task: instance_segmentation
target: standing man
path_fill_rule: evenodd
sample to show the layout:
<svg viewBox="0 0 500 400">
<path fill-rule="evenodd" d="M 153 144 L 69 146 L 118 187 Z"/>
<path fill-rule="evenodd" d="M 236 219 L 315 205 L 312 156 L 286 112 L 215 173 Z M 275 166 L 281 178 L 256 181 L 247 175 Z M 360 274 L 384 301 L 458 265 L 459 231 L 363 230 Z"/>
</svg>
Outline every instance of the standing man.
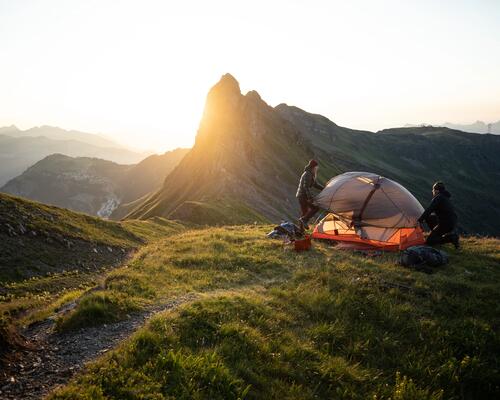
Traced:
<svg viewBox="0 0 500 400">
<path fill-rule="evenodd" d="M 300 227 L 302 230 L 309 229 L 308 223 L 309 219 L 315 215 L 320 208 L 313 204 L 314 197 L 311 192 L 312 187 L 322 190 L 324 187 L 316 182 L 318 167 L 318 162 L 312 158 L 305 167 L 300 179 L 296 196 L 299 202 L 301 210 L 301 216 L 299 220 Z"/>
<path fill-rule="evenodd" d="M 456 249 L 460 249 L 459 236 L 455 231 L 457 223 L 457 216 L 450 200 L 451 194 L 446 189 L 444 183 L 438 181 L 433 186 L 432 190 L 433 198 L 430 204 L 418 220 L 421 223 L 425 221 L 431 230 L 431 232 L 426 240 L 426 244 L 431 246 L 439 244 L 452 243 Z"/>
</svg>

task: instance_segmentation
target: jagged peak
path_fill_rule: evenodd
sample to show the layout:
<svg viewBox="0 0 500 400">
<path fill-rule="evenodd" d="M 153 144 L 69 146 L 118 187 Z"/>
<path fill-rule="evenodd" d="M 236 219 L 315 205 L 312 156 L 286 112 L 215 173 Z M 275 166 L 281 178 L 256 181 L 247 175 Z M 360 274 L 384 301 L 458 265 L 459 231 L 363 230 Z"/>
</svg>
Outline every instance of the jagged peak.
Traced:
<svg viewBox="0 0 500 400">
<path fill-rule="evenodd" d="M 261 96 L 260 95 L 257 91 L 253 90 L 252 90 L 248 92 L 246 92 L 248 93 L 244 96 L 251 99 L 262 100 Z"/>
<path fill-rule="evenodd" d="M 239 82 L 230 73 L 226 73 L 220 78 L 219 82 L 212 87 L 210 91 L 211 93 L 215 92 L 234 93 L 241 95 L 241 91 L 240 89 Z"/>
</svg>

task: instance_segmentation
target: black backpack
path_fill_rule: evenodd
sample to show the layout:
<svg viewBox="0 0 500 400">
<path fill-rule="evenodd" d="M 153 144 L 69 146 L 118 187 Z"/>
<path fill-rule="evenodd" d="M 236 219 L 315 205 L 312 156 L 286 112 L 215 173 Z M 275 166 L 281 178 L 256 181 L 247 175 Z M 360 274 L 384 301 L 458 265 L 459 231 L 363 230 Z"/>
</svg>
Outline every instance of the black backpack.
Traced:
<svg viewBox="0 0 500 400">
<path fill-rule="evenodd" d="M 429 246 L 412 246 L 401 252 L 400 259 L 400 264 L 403 266 L 412 268 L 428 273 L 432 273 L 432 268 L 447 264 L 449 260 L 447 253 Z"/>
</svg>

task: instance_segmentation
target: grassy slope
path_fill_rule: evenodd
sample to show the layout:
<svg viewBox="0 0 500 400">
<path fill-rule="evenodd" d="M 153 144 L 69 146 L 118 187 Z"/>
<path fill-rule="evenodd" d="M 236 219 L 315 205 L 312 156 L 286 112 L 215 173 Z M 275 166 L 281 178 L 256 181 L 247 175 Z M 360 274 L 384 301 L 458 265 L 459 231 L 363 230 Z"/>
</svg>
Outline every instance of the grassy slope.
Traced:
<svg viewBox="0 0 500 400">
<path fill-rule="evenodd" d="M 125 224 L 107 221 L 53 206 L 49 206 L 4 194 L 0 194 L 0 238 L 2 242 L 2 252 L 0 252 L 0 282 L 7 282 L 59 272 L 63 270 L 89 269 L 116 261 L 117 253 L 125 253 L 142 245 L 151 234 L 151 230 L 142 234 L 138 226 L 154 226 L 160 230 L 167 230 L 177 225 L 175 223 L 157 224 L 150 222 L 141 225 Z"/>
<path fill-rule="evenodd" d="M 208 202 L 188 201 L 184 202 L 169 214 L 169 218 L 202 225 L 220 226 L 221 225 L 241 224 L 252 220 L 261 223 L 269 222 L 266 218 L 242 203 L 225 199 L 220 199 Z"/>
<path fill-rule="evenodd" d="M 56 207 L 46 205 L 7 195 L 0 194 L 0 240 L 2 244 L 0 255 L 0 331 L 7 325 L 12 323 L 24 325 L 47 317 L 63 304 L 73 301 L 88 289 L 98 284 L 102 279 L 103 271 L 122 263 L 131 252 L 152 241 L 183 229 L 180 224 L 160 218 L 144 221 L 110 222 Z"/>
<path fill-rule="evenodd" d="M 106 288 L 99 296 L 151 302 L 188 291 L 204 291 L 205 296 L 174 311 L 160 314 L 117 350 L 97 361 L 69 385 L 52 395 L 51 399 L 204 399 L 269 398 L 292 399 L 330 398 L 425 399 L 493 398 L 500 394 L 499 354 L 500 350 L 499 322 L 500 242 L 495 239 L 466 239 L 462 253 L 450 252 L 451 263 L 431 276 L 396 266 L 396 254 L 373 258 L 335 250 L 317 242 L 312 252 L 300 254 L 284 250 L 279 242 L 265 239 L 265 226 L 187 231 L 144 247 L 127 267 L 114 271 L 106 279 Z M 60 328 L 70 328 L 84 320 L 85 313 L 100 314 L 92 306 L 80 304 L 79 308 L 60 322 Z M 104 308 L 127 313 L 126 304 L 107 299 L 98 303 Z"/>
</svg>

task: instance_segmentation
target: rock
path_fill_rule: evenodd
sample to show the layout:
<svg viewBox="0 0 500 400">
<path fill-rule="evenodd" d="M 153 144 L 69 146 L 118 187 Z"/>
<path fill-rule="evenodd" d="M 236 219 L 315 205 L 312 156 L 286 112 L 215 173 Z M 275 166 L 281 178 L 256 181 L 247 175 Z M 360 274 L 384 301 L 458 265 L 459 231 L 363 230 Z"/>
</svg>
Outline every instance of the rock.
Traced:
<svg viewBox="0 0 500 400">
<path fill-rule="evenodd" d="M 20 222 L 19 225 L 19 230 L 21 234 L 25 234 L 27 231 L 27 230 Z"/>
</svg>

